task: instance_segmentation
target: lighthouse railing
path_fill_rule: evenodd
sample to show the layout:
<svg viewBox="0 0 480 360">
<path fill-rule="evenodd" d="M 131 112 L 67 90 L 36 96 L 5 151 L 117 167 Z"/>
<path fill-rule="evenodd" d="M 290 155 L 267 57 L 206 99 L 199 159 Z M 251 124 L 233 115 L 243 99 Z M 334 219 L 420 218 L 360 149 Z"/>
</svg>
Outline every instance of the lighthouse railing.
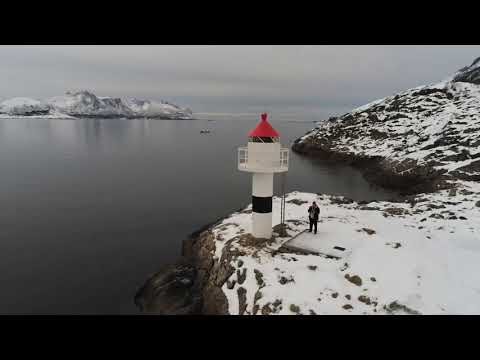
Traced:
<svg viewBox="0 0 480 360">
<path fill-rule="evenodd" d="M 283 167 L 288 168 L 289 162 L 289 149 L 287 148 L 281 148 L 280 153 L 280 167 Z"/>
<path fill-rule="evenodd" d="M 275 160 L 270 160 L 264 158 L 256 159 L 250 159 L 249 156 L 247 147 L 239 147 L 238 150 L 238 169 L 247 171 L 251 170 L 252 171 L 256 169 L 262 170 L 266 169 L 270 169 L 276 172 L 278 171 L 282 172 L 288 170 L 289 162 L 289 148 L 280 148 L 280 157 Z"/>
<path fill-rule="evenodd" d="M 238 166 L 241 167 L 246 167 L 248 163 L 248 148 L 246 147 L 242 147 L 238 149 Z"/>
</svg>

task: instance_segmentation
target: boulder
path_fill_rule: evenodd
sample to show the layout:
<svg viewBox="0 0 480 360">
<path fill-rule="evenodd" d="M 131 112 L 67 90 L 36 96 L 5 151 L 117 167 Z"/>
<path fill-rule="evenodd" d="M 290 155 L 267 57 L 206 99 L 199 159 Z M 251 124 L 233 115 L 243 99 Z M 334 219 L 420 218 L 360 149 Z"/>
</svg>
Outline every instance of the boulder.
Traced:
<svg viewBox="0 0 480 360">
<path fill-rule="evenodd" d="M 356 285 L 357 286 L 361 286 L 362 284 L 362 279 L 357 275 L 350 276 L 349 274 L 346 274 L 345 277 L 348 281 Z"/>
</svg>

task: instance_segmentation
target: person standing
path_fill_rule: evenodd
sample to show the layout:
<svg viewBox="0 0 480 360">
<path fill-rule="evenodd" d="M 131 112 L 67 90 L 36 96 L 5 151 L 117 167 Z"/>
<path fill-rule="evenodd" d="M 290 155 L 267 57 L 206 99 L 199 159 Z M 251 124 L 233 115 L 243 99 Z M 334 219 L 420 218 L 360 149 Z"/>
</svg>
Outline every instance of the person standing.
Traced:
<svg viewBox="0 0 480 360">
<path fill-rule="evenodd" d="M 315 202 L 315 200 L 309 208 L 308 207 L 309 219 L 310 223 L 309 232 L 312 232 L 312 227 L 314 227 L 314 234 L 318 233 L 317 232 L 317 223 L 319 218 L 319 214 L 320 212 L 319 208 Z"/>
</svg>

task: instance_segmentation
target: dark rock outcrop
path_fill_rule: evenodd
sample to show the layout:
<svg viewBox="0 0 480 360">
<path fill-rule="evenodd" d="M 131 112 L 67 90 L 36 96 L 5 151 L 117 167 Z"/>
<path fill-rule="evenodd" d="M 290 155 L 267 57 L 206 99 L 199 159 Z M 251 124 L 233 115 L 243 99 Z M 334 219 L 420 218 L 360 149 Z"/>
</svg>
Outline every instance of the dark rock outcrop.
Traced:
<svg viewBox="0 0 480 360">
<path fill-rule="evenodd" d="M 241 301 L 243 298 L 241 285 L 245 280 L 247 270 L 243 265 L 243 261 L 237 258 L 246 254 L 231 244 L 235 241 L 244 246 L 260 249 L 270 240 L 256 239 L 249 234 L 242 234 L 226 242 L 223 247 L 220 259 L 214 258 L 215 248 L 215 239 L 212 229 L 220 223 L 221 219 L 203 227 L 189 236 L 183 243 L 182 258 L 177 264 L 166 267 L 156 274 L 152 276 L 138 292 L 135 298 L 135 302 L 142 311 L 153 313 L 173 313 L 176 309 L 180 309 L 179 314 L 189 314 L 224 315 L 228 314 L 228 302 L 222 289 L 224 283 L 231 290 L 238 284 L 237 292 Z M 183 292 L 183 295 L 190 299 L 195 305 L 185 309 L 180 295 L 167 299 L 169 294 L 175 294 L 177 284 L 173 281 L 168 281 L 163 279 L 171 279 L 170 273 L 176 273 L 185 267 L 192 270 L 189 274 L 191 292 Z M 258 272 L 254 275 L 259 283 L 263 282 L 262 273 Z M 236 279 L 229 279 L 235 272 L 235 268 L 231 264 L 238 264 Z"/>
<path fill-rule="evenodd" d="M 328 142 L 322 144 L 305 142 L 301 143 L 297 142 L 292 145 L 292 150 L 300 154 L 320 159 L 326 162 L 347 164 L 361 170 L 367 180 L 377 185 L 387 188 L 397 190 L 403 195 L 415 194 L 421 192 L 432 192 L 444 188 L 448 186 L 445 182 L 441 175 L 446 171 L 433 170 L 432 166 L 416 166 L 410 162 L 392 163 L 380 157 L 370 157 L 357 154 L 340 152 L 330 147 Z M 336 200 L 340 203 L 347 203 L 340 200 Z"/>
<path fill-rule="evenodd" d="M 358 286 L 361 286 L 362 284 L 362 279 L 357 275 L 350 276 L 349 274 L 346 274 L 345 277 L 348 281 Z"/>
<path fill-rule="evenodd" d="M 197 313 L 200 309 L 200 299 L 198 295 L 198 289 L 195 281 L 196 271 L 194 267 L 181 259 L 178 263 L 166 266 L 159 272 L 150 277 L 137 293 L 135 297 L 135 303 L 140 310 L 144 312 L 167 315 L 188 314 L 192 314 Z"/>
<path fill-rule="evenodd" d="M 189 236 L 183 243 L 181 259 L 175 264 L 167 266 L 157 273 L 150 277 L 137 293 L 134 301 L 141 311 L 156 314 L 204 314 L 217 315 L 228 314 L 228 302 L 221 288 L 234 271 L 227 260 L 219 262 L 213 259 L 212 253 L 215 249 L 214 236 L 211 230 L 220 221 L 216 221 L 203 227 Z M 178 273 L 180 276 L 175 277 Z"/>
<path fill-rule="evenodd" d="M 480 57 L 479 57 L 469 66 L 463 68 L 454 76 L 453 81 L 458 82 L 467 82 L 475 84 L 480 84 Z"/>
</svg>

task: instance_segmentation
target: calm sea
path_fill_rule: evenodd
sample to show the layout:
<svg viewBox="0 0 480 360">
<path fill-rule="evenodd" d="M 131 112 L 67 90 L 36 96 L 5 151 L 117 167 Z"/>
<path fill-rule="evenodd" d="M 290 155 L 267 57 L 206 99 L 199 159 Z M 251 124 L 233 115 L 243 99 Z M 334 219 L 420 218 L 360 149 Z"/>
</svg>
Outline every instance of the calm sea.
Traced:
<svg viewBox="0 0 480 360">
<path fill-rule="evenodd" d="M 218 118 L 214 121 L 202 120 L 191 121 L 96 119 L 66 120 L 0 119 L 0 289 L 0 314 L 125 314 L 137 312 L 133 302 L 135 292 L 148 275 L 158 270 L 162 264 L 174 261 L 180 255 L 182 239 L 201 226 L 249 204 L 251 194 L 251 176 L 237 170 L 237 148 L 246 144 L 248 130 L 255 126 L 257 119 Z M 344 195 L 357 200 L 390 198 L 393 194 L 370 187 L 357 170 L 342 166 L 329 166 L 292 154 L 286 189 Z M 281 140 L 285 147 L 314 126 L 313 122 L 272 121 L 272 125 L 281 133 Z M 211 129 L 211 134 L 200 134 L 201 129 Z"/>
</svg>

